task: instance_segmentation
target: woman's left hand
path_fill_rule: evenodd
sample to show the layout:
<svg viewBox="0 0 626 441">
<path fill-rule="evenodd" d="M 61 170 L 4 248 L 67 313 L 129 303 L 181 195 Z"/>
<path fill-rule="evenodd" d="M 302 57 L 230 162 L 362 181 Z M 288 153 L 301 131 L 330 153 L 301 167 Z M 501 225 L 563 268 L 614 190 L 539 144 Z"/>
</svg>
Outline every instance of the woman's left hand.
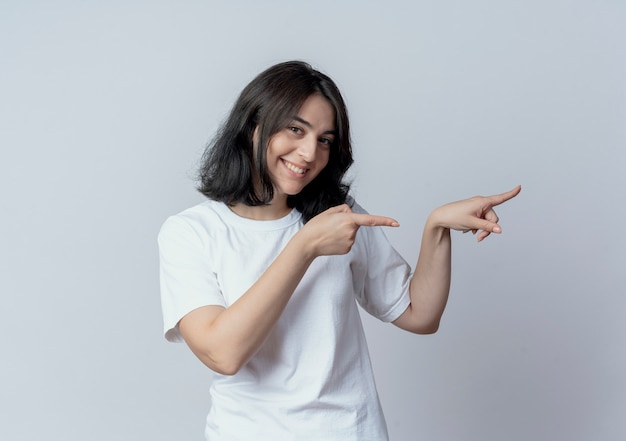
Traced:
<svg viewBox="0 0 626 441">
<path fill-rule="evenodd" d="M 433 211 L 429 218 L 430 222 L 437 226 L 464 232 L 472 231 L 475 235 L 478 232 L 477 240 L 480 242 L 492 233 L 501 233 L 502 229 L 498 224 L 499 219 L 493 208 L 515 197 L 521 190 L 521 186 L 518 186 L 507 192 L 501 194 L 484 197 L 478 196 L 444 205 Z"/>
</svg>

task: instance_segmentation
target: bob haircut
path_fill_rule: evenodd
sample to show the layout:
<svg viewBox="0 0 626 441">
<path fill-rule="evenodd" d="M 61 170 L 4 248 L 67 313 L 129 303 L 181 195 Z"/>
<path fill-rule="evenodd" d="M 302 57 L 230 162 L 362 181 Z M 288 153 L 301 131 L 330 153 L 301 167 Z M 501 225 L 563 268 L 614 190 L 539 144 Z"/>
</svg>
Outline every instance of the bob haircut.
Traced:
<svg viewBox="0 0 626 441">
<path fill-rule="evenodd" d="M 286 127 L 308 97 L 317 93 L 327 99 L 334 109 L 336 135 L 331 146 L 328 164 L 299 194 L 288 196 L 287 205 L 301 212 L 305 222 L 328 208 L 345 203 L 350 186 L 341 181 L 353 161 L 347 110 L 339 89 L 329 77 L 302 61 L 289 61 L 272 66 L 257 76 L 244 88 L 226 120 L 203 154 L 199 171 L 199 191 L 207 197 L 231 205 L 242 203 L 252 206 L 266 205 L 273 199 L 274 189 L 267 170 L 266 153 L 269 141 L 273 135 Z M 253 151 L 253 133 L 258 126 L 258 147 L 255 159 Z"/>
</svg>

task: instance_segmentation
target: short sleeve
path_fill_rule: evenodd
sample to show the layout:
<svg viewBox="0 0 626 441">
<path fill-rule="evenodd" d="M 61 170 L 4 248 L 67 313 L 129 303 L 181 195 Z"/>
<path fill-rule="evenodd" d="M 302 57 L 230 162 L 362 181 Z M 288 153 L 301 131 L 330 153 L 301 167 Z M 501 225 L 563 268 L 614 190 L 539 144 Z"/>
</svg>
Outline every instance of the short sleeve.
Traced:
<svg viewBox="0 0 626 441">
<path fill-rule="evenodd" d="M 410 304 L 410 289 L 411 269 L 407 262 L 390 244 L 381 227 L 369 227 L 359 229 L 357 236 L 358 244 L 363 261 L 358 278 L 359 282 L 355 283 L 357 300 L 362 308 L 375 317 L 385 322 L 390 322 L 398 318 Z M 367 212 L 355 203 L 352 209 L 356 212 L 365 213 Z"/>
<path fill-rule="evenodd" d="M 211 266 L 206 244 L 208 239 L 206 231 L 193 221 L 177 214 L 167 219 L 161 228 L 158 238 L 160 265 L 160 286 L 165 338 L 169 341 L 182 341 L 178 326 L 179 321 L 188 313 L 202 306 L 213 305 L 225 306 L 225 302 L 220 290 L 216 276 Z"/>
</svg>

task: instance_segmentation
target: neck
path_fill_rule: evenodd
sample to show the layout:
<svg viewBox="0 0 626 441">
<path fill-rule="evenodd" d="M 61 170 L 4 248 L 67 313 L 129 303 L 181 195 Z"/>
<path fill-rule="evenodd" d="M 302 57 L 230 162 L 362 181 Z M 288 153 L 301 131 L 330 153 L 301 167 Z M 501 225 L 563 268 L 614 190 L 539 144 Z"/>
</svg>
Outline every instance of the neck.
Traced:
<svg viewBox="0 0 626 441">
<path fill-rule="evenodd" d="M 274 220 L 279 219 L 287 215 L 292 209 L 287 206 L 286 199 L 279 201 L 276 198 L 267 205 L 257 206 L 251 206 L 240 203 L 229 207 L 233 212 L 242 217 L 257 220 Z"/>
</svg>

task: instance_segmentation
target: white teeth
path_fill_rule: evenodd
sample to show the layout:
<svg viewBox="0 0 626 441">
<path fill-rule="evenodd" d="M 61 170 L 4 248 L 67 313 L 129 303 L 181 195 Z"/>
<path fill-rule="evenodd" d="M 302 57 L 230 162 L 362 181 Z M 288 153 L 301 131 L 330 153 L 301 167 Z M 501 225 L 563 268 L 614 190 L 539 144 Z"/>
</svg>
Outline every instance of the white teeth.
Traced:
<svg viewBox="0 0 626 441">
<path fill-rule="evenodd" d="M 286 166 L 292 171 L 297 173 L 300 174 L 304 174 L 305 170 L 298 167 L 286 161 L 285 162 Z"/>
</svg>

